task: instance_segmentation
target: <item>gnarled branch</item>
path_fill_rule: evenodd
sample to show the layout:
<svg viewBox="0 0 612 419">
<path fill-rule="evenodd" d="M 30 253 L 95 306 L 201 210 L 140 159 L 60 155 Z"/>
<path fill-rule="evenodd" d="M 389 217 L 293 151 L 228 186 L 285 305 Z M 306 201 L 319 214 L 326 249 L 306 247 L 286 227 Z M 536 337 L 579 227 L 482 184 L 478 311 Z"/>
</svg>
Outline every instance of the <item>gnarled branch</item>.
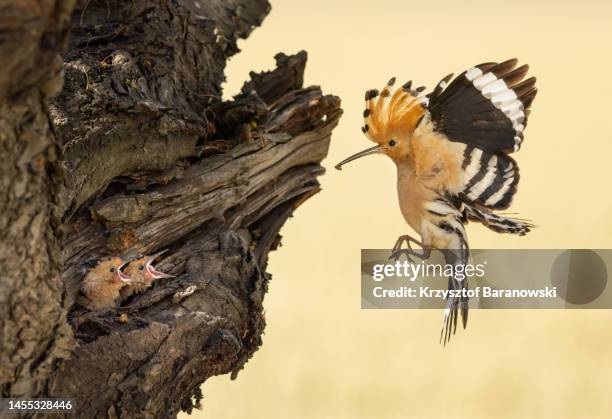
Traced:
<svg viewBox="0 0 612 419">
<path fill-rule="evenodd" d="M 37 391 L 18 386 L 14 376 L 5 380 L 4 394 L 40 394 L 75 398 L 80 417 L 173 417 L 180 409 L 191 410 L 201 382 L 213 375 L 238 371 L 259 347 L 265 322 L 262 305 L 269 278 L 266 269 L 268 253 L 279 245 L 282 224 L 302 202 L 320 190 L 316 178 L 324 172 L 319 163 L 327 154 L 331 133 L 342 113 L 338 97 L 324 95 L 318 87 L 302 87 L 306 53 L 277 56 L 277 69 L 252 76 L 233 101 L 223 101 L 220 96 L 226 58 L 237 52 L 236 39 L 247 36 L 270 10 L 266 0 L 98 1 L 80 0 L 72 13 L 69 44 L 64 63 L 65 86 L 48 108 L 39 106 L 34 114 L 48 131 L 30 137 L 45 138 L 43 149 L 53 150 L 51 139 L 56 138 L 62 163 L 52 164 L 32 183 L 40 195 L 39 206 L 29 207 L 24 220 L 6 219 L 19 227 L 12 239 L 31 233 L 37 245 L 49 247 L 49 237 L 58 237 L 61 259 L 28 255 L 29 260 L 51 264 L 42 266 L 46 283 L 55 283 L 48 306 L 55 309 L 50 341 L 55 349 L 50 353 L 38 343 L 31 346 L 44 353 L 46 372 Z M 123 302 L 120 307 L 92 312 L 76 303 L 86 260 L 111 255 L 148 253 L 168 247 L 159 268 L 177 277 L 158 281 L 154 287 Z M 0 94 L 13 95 L 0 73 Z M 19 149 L 29 162 L 41 151 Z M 28 205 L 19 201 L 12 213 L 16 214 Z M 51 64 L 37 78 L 47 80 Z M 55 358 L 66 358 L 58 364 L 50 364 Z M 39 289 L 32 281 L 25 289 Z M 61 281 L 51 279 L 61 270 Z M 13 275 L 6 280 L 15 288 Z"/>
</svg>

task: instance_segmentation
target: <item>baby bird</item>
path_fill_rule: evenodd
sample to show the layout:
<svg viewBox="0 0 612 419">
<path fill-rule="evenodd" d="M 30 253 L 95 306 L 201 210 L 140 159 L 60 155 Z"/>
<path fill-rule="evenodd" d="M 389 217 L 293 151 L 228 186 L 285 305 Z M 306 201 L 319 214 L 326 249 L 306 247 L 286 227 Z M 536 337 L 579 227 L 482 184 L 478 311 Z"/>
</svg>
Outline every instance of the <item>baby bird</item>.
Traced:
<svg viewBox="0 0 612 419">
<path fill-rule="evenodd" d="M 151 286 L 154 280 L 164 278 L 172 278 L 173 276 L 156 270 L 152 265 L 153 261 L 167 251 L 167 249 L 150 256 L 142 256 L 132 260 L 125 269 L 126 274 L 130 277 L 134 279 L 134 281 L 121 290 L 121 297 L 124 299 L 132 295 L 143 291 Z"/>
<path fill-rule="evenodd" d="M 123 268 L 129 263 L 119 257 L 111 257 L 100 260 L 87 273 L 81 285 L 81 290 L 86 299 L 80 299 L 80 303 L 91 310 L 97 310 L 110 307 L 115 307 L 122 288 L 134 280 L 123 272 Z"/>
</svg>

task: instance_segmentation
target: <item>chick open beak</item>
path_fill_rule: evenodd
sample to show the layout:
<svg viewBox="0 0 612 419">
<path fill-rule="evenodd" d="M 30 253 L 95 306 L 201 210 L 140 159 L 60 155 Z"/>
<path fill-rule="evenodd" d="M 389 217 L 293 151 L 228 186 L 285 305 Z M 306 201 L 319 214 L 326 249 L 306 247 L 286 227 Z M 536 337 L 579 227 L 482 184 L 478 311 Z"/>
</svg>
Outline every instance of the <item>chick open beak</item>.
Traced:
<svg viewBox="0 0 612 419">
<path fill-rule="evenodd" d="M 135 282 L 132 278 L 126 275 L 123 271 L 123 269 L 132 261 L 130 260 L 129 260 L 120 265 L 116 272 L 118 277 L 120 281 L 124 282 L 129 283 Z"/>
<path fill-rule="evenodd" d="M 343 165 L 352 161 L 371 154 L 381 153 L 383 148 L 378 145 L 373 147 L 372 147 L 355 154 L 347 158 L 336 165 L 335 168 L 338 170 L 342 170 Z"/>
<path fill-rule="evenodd" d="M 172 278 L 176 276 L 168 274 L 159 271 L 155 269 L 152 265 L 153 261 L 158 257 L 165 253 L 168 249 L 166 249 L 149 257 L 146 263 L 146 268 L 147 270 L 151 275 L 154 279 L 168 278 Z"/>
</svg>

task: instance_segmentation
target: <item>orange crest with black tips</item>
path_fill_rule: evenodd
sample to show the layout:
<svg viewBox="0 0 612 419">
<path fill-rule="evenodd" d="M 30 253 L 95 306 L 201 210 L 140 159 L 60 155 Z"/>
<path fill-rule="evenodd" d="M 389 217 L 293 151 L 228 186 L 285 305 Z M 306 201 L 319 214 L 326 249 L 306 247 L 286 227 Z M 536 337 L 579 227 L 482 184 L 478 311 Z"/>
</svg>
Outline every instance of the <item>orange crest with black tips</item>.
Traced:
<svg viewBox="0 0 612 419">
<path fill-rule="evenodd" d="M 412 90 L 412 81 L 408 82 L 398 89 L 394 89 L 395 78 L 391 78 L 380 93 L 376 90 L 368 90 L 365 95 L 366 107 L 363 114 L 365 124 L 362 129 L 369 139 L 379 144 L 383 144 L 391 138 L 408 136 L 412 134 L 420 121 L 425 116 L 428 97 L 418 95 L 426 88 L 420 87 Z"/>
</svg>

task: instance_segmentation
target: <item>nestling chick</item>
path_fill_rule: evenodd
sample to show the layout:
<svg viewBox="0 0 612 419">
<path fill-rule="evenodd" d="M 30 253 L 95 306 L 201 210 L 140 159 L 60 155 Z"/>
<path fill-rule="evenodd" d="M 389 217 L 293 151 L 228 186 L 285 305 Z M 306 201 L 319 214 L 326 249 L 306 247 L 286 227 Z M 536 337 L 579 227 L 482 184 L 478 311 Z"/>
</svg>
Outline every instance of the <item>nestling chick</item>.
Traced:
<svg viewBox="0 0 612 419">
<path fill-rule="evenodd" d="M 129 263 L 118 257 L 101 259 L 93 268 L 88 271 L 81 285 L 81 291 L 88 298 L 80 300 L 83 305 L 92 310 L 96 310 L 116 306 L 116 304 L 122 288 L 133 281 L 130 277 L 123 272 L 123 268 Z"/>
<path fill-rule="evenodd" d="M 164 250 L 150 256 L 142 256 L 130 262 L 125 269 L 125 273 L 130 277 L 134 279 L 133 283 L 127 285 L 121 292 L 121 297 L 124 299 L 132 295 L 143 291 L 151 286 L 154 280 L 164 278 L 173 278 L 175 275 L 166 274 L 155 269 L 152 265 L 152 262 L 168 250 Z"/>
</svg>

